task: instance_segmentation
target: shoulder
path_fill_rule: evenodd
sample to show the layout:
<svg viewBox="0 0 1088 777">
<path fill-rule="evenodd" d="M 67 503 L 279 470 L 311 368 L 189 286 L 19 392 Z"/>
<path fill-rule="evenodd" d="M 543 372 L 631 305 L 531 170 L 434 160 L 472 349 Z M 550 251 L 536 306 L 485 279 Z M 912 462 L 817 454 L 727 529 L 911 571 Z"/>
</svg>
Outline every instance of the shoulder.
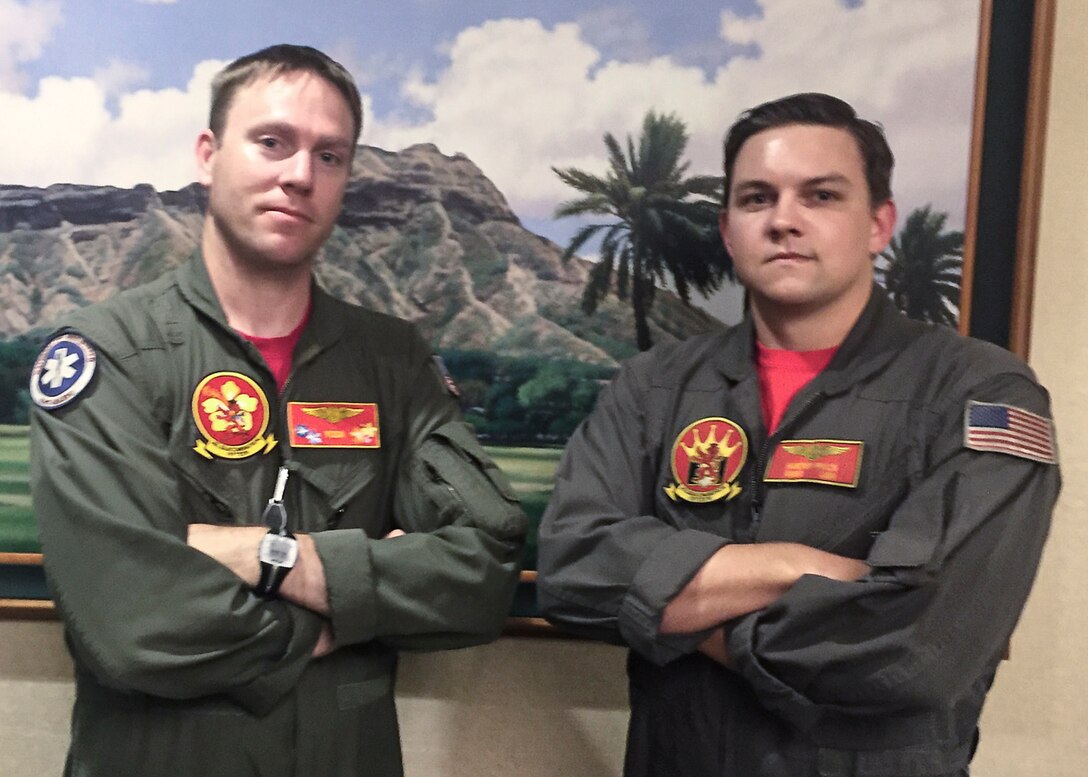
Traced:
<svg viewBox="0 0 1088 777">
<path fill-rule="evenodd" d="M 115 358 L 122 359 L 149 348 L 159 348 L 165 345 L 161 314 L 170 299 L 176 297 L 176 281 L 172 272 L 151 283 L 122 292 L 106 300 L 72 312 L 55 323 L 54 337 L 68 331 L 85 337 L 97 348 L 107 352 Z"/>
<path fill-rule="evenodd" d="M 152 349 L 162 350 L 165 343 L 160 325 L 153 312 L 160 307 L 159 301 L 171 284 L 167 277 L 148 285 L 121 293 L 105 301 L 74 311 L 57 321 L 32 367 L 29 387 L 31 398 L 38 407 L 49 411 L 63 407 L 81 395 L 105 362 L 114 366 L 125 365 L 122 369 L 134 376 L 138 372 L 148 377 L 157 371 L 150 365 L 135 366 L 140 362 L 135 357 Z"/>
<path fill-rule="evenodd" d="M 1016 377 L 1033 384 L 1038 384 L 1035 374 L 1021 358 L 998 345 L 963 335 L 945 326 L 925 325 L 918 332 L 910 347 L 905 349 L 901 357 L 915 371 L 926 376 L 932 385 L 943 393 L 957 389 L 970 391 L 971 387 L 1003 377 Z"/>
<path fill-rule="evenodd" d="M 425 345 L 424 339 L 416 326 L 412 323 L 395 316 L 371 310 L 367 308 L 335 298 L 321 292 L 332 313 L 343 322 L 345 337 L 365 341 L 368 349 L 390 354 L 401 353 L 407 348 L 415 349 Z"/>
<path fill-rule="evenodd" d="M 703 374 L 713 374 L 724 354 L 734 348 L 743 349 L 739 340 L 745 336 L 739 326 L 696 335 L 682 340 L 662 343 L 633 357 L 624 363 L 619 374 L 626 379 L 635 381 L 647 388 L 670 388 L 699 379 Z"/>
<path fill-rule="evenodd" d="M 911 324 L 915 329 L 915 336 L 907 347 L 903 348 L 884 382 L 899 385 L 898 391 L 907 392 L 932 416 L 941 419 L 969 418 L 981 407 L 994 407 L 1027 412 L 1046 419 L 1051 418 L 1050 397 L 1030 367 L 1020 357 L 995 344 L 962 335 L 946 326 Z"/>
</svg>

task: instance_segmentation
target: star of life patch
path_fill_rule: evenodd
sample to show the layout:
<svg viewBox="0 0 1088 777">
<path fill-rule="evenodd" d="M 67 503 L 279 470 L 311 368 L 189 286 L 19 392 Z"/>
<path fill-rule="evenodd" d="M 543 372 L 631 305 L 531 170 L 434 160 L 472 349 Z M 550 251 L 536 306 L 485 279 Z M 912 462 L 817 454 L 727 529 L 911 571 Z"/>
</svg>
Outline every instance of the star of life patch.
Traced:
<svg viewBox="0 0 1088 777">
<path fill-rule="evenodd" d="M 70 403 L 88 386 L 95 371 L 97 355 L 90 343 L 78 335 L 71 333 L 64 333 L 51 340 L 37 357 L 32 370 L 29 389 L 31 397 L 36 405 L 47 410 L 54 410 Z"/>
<path fill-rule="evenodd" d="M 966 448 L 977 451 L 1002 453 L 1048 464 L 1056 464 L 1056 449 L 1053 423 L 1050 419 L 1011 405 L 980 402 L 972 400 L 966 404 L 964 443 Z"/>
</svg>

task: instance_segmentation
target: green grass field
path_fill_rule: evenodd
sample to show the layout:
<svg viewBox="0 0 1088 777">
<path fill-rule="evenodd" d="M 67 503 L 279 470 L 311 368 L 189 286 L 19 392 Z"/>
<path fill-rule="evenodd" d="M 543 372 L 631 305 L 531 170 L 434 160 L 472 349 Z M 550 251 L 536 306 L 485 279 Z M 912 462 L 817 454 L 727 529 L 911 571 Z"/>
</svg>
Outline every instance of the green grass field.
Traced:
<svg viewBox="0 0 1088 777">
<path fill-rule="evenodd" d="M 0 551 L 13 552 L 37 552 L 39 548 L 37 543 L 29 488 L 27 427 L 0 425 Z M 531 521 L 531 530 L 525 553 L 526 568 L 535 568 L 536 550 L 536 529 L 550 494 L 555 470 L 561 451 L 556 449 L 488 447 L 488 452 L 512 482 Z"/>
<path fill-rule="evenodd" d="M 36 552 L 38 548 L 34 526 L 29 485 L 27 427 L 0 425 L 0 551 L 17 552 Z"/>
</svg>

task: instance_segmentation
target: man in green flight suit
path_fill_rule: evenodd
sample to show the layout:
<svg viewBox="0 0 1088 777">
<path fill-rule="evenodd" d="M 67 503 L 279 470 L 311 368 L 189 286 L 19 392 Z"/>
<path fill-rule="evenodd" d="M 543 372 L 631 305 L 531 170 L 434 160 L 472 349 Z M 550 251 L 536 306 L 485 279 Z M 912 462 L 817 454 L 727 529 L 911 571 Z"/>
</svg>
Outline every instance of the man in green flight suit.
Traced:
<svg viewBox="0 0 1088 777">
<path fill-rule="evenodd" d="M 133 775 L 400 775 L 403 767 L 392 691 L 398 650 L 451 648 L 487 642 L 498 634 L 512 595 L 526 521 L 509 486 L 460 419 L 453 387 L 417 330 L 402 321 L 335 300 L 313 283 L 313 262 L 339 214 L 362 119 L 358 89 L 344 68 L 314 48 L 278 45 L 230 64 L 213 82 L 210 124 L 196 139 L 196 162 L 209 195 L 199 256 L 157 281 L 71 315 L 46 345 L 33 370 L 32 484 L 46 570 L 75 663 L 76 694 L 66 775 Z"/>
</svg>

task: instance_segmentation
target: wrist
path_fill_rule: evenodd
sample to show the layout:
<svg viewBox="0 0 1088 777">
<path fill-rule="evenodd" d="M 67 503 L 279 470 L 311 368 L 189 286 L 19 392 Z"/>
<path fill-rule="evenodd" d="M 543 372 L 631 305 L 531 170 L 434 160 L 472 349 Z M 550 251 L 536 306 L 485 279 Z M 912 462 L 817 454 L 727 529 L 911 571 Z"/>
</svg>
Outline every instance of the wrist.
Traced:
<svg viewBox="0 0 1088 777">
<path fill-rule="evenodd" d="M 276 597 L 284 580 L 297 563 L 299 556 L 298 541 L 292 533 L 285 529 L 277 530 L 273 529 L 264 534 L 260 542 L 257 556 L 259 568 L 258 579 L 254 589 L 255 593 L 262 598 L 269 599 Z"/>
</svg>

